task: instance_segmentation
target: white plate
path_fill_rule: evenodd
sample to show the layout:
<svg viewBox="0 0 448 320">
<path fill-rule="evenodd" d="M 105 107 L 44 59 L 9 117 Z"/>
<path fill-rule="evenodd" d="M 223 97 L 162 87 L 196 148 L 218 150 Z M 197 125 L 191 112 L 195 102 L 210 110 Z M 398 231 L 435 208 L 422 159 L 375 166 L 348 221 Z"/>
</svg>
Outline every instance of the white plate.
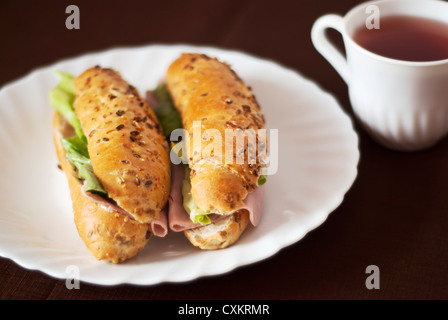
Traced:
<svg viewBox="0 0 448 320">
<path fill-rule="evenodd" d="M 81 281 L 103 285 L 128 284 L 149 285 L 165 282 L 180 282 L 192 280 L 203 276 L 218 275 L 272 256 L 281 249 L 296 242 L 324 222 L 329 214 L 340 204 L 356 177 L 359 158 L 358 139 L 350 120 L 332 96 L 322 91 L 317 85 L 298 74 L 275 63 L 238 52 L 206 47 L 155 45 L 135 48 L 119 48 L 66 60 L 37 70 L 23 78 L 3 87 L 0 93 L 0 255 L 11 259 L 25 268 L 39 270 L 51 276 L 63 279 L 72 274 L 71 265 L 79 267 L 79 277 Z M 53 145 L 51 129 L 52 108 L 48 102 L 48 92 L 58 82 L 52 71 L 59 70 L 77 74 L 94 65 L 115 68 L 142 93 L 156 85 L 168 66 L 181 52 L 202 52 L 230 63 L 233 68 L 252 88 L 265 114 L 268 128 L 279 130 L 279 168 L 276 174 L 268 177 L 263 217 L 259 227 L 247 229 L 236 245 L 220 251 L 200 251 L 193 247 L 181 234 L 172 232 L 165 238 L 153 238 L 138 256 L 120 265 L 114 265 L 94 260 L 79 237 L 73 222 L 71 202 L 65 176 L 57 167 L 57 160 Z"/>
</svg>

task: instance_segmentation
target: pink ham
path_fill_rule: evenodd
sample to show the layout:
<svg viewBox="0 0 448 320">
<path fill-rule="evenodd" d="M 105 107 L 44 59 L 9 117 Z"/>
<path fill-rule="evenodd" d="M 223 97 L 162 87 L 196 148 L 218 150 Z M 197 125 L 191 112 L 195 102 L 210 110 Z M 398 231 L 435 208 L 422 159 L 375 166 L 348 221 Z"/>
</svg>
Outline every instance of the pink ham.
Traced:
<svg viewBox="0 0 448 320">
<path fill-rule="evenodd" d="M 153 110 L 154 109 L 157 107 L 158 103 L 158 101 L 155 96 L 152 90 L 148 90 L 146 93 L 146 100 Z"/>
<path fill-rule="evenodd" d="M 159 219 L 151 221 L 150 223 L 152 232 L 155 236 L 162 237 L 166 236 L 168 232 L 167 221 L 167 209 L 165 208 L 162 212 L 162 213 Z"/>
<path fill-rule="evenodd" d="M 169 226 L 172 231 L 178 232 L 203 226 L 198 223 L 196 224 L 192 222 L 188 214 L 183 207 L 182 187 L 182 183 L 184 176 L 184 171 L 182 163 L 181 165 L 172 165 L 172 180 L 171 191 L 169 199 L 169 209 L 168 213 L 169 221 Z M 260 186 L 250 193 L 244 201 L 245 205 L 242 209 L 249 211 L 251 223 L 255 226 L 257 226 L 261 218 L 264 196 L 264 186 Z M 211 214 L 209 217 L 213 223 L 223 217 L 222 215 Z"/>
<path fill-rule="evenodd" d="M 112 213 L 119 213 L 129 217 L 131 219 L 133 219 L 132 215 L 127 212 L 115 204 L 109 201 L 98 195 L 89 192 L 85 192 L 85 185 L 83 185 L 82 190 L 83 194 L 94 201 L 105 210 Z M 166 209 L 164 209 L 159 219 L 149 222 L 153 235 L 160 237 L 166 236 L 168 231 Z"/>
</svg>

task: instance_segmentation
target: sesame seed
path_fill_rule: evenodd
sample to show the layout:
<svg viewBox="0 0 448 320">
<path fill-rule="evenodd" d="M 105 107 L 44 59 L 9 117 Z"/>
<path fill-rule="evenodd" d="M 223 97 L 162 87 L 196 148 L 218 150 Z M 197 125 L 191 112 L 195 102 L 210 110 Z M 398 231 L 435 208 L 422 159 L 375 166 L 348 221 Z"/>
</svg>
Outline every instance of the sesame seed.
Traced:
<svg viewBox="0 0 448 320">
<path fill-rule="evenodd" d="M 248 112 L 252 111 L 251 110 L 250 106 L 246 105 L 242 105 L 242 109 L 243 107 L 244 111 Z"/>
</svg>

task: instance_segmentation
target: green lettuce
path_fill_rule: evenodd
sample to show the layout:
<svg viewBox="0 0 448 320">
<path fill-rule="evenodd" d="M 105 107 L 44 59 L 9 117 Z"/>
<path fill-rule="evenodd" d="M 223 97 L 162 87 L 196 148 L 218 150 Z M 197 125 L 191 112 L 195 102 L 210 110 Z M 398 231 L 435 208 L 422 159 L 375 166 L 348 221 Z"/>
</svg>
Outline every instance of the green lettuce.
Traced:
<svg viewBox="0 0 448 320">
<path fill-rule="evenodd" d="M 50 104 L 68 121 L 75 131 L 75 136 L 68 138 L 62 138 L 61 143 L 66 152 L 66 156 L 69 162 L 73 164 L 78 169 L 78 178 L 84 180 L 86 187 L 84 191 L 96 193 L 103 196 L 107 196 L 107 193 L 95 175 L 88 152 L 87 145 L 87 140 L 84 134 L 79 120 L 74 111 L 73 106 L 75 95 L 73 81 L 73 76 L 67 73 L 60 72 L 56 72 L 60 79 L 60 81 L 56 87 L 51 90 L 49 96 Z"/>
<path fill-rule="evenodd" d="M 73 109 L 73 104 L 75 99 L 75 95 L 73 81 L 73 76 L 67 73 L 60 72 L 56 72 L 56 75 L 60 78 L 60 82 L 58 84 L 55 88 L 51 89 L 49 96 L 50 103 L 70 124 L 74 129 L 78 137 L 87 143 L 87 140 L 82 130 L 80 122 Z"/>
<path fill-rule="evenodd" d="M 155 113 L 163 129 L 165 136 L 170 136 L 171 132 L 179 128 L 183 128 L 182 123 L 180 115 L 176 108 L 175 109 L 174 103 L 165 83 L 161 83 L 154 89 L 153 93 L 158 103 L 154 110 Z"/>
<path fill-rule="evenodd" d="M 71 163 L 77 168 L 78 172 L 78 178 L 85 181 L 85 191 L 95 193 L 103 196 L 107 196 L 107 193 L 104 189 L 100 182 L 95 175 L 93 169 L 92 163 L 87 151 L 87 144 L 82 144 L 82 140 L 75 136 L 71 138 L 65 138 L 61 139 L 61 143 L 66 151 L 67 160 Z"/>
<path fill-rule="evenodd" d="M 267 175 L 260 175 L 258 181 L 258 186 L 260 186 L 266 183 L 267 179 Z"/>
<path fill-rule="evenodd" d="M 194 201 L 191 193 L 190 170 L 185 164 L 185 175 L 182 184 L 183 206 L 186 211 L 189 215 L 191 220 L 195 223 L 199 223 L 202 225 L 206 225 L 211 223 L 209 216 L 210 212 L 207 212 L 199 208 Z"/>
</svg>

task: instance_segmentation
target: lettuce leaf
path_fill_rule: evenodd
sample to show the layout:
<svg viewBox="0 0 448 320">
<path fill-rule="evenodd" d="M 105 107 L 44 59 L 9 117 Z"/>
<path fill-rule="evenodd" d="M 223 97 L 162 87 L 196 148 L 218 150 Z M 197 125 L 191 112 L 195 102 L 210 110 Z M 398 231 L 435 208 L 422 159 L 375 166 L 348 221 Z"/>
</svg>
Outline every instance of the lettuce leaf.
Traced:
<svg viewBox="0 0 448 320">
<path fill-rule="evenodd" d="M 95 193 L 103 196 L 107 196 L 107 193 L 104 189 L 100 182 L 95 175 L 93 169 L 90 158 L 86 154 L 87 148 L 81 145 L 82 146 L 78 146 L 79 138 L 75 137 L 76 138 L 62 139 L 61 141 L 63 146 L 66 151 L 66 156 L 68 160 L 77 168 L 78 172 L 78 177 L 85 181 L 85 191 Z"/>
<path fill-rule="evenodd" d="M 82 130 L 80 122 L 73 109 L 73 105 L 75 98 L 74 88 L 73 83 L 73 76 L 67 73 L 60 72 L 56 72 L 60 79 L 60 81 L 57 86 L 50 91 L 49 96 L 50 103 L 70 124 L 74 129 L 78 137 L 87 143 L 87 140 Z"/>
<path fill-rule="evenodd" d="M 211 223 L 209 216 L 210 212 L 207 212 L 199 208 L 194 201 L 191 193 L 190 170 L 186 164 L 185 167 L 185 174 L 182 185 L 183 204 L 184 208 L 189 215 L 191 220 L 195 223 L 199 223 L 202 225 L 206 225 Z"/>
<path fill-rule="evenodd" d="M 175 109 L 174 103 L 165 83 L 161 83 L 154 89 L 153 94 L 158 102 L 157 106 L 155 107 L 154 111 L 163 129 L 165 136 L 170 136 L 171 132 L 179 128 L 183 127 L 180 115 L 176 108 Z"/>
<path fill-rule="evenodd" d="M 74 136 L 70 138 L 65 138 L 61 139 L 61 143 L 67 153 L 69 150 L 73 150 L 85 157 L 90 158 L 88 153 L 87 144 L 81 139 L 77 136 Z"/>
<path fill-rule="evenodd" d="M 266 183 L 267 179 L 267 175 L 260 175 L 258 181 L 258 186 L 260 186 Z"/>
<path fill-rule="evenodd" d="M 107 197 L 107 193 L 94 173 L 87 147 L 87 140 L 82 130 L 80 122 L 74 111 L 73 106 L 75 95 L 73 83 L 73 76 L 67 73 L 56 72 L 60 79 L 60 81 L 57 86 L 50 91 L 50 103 L 72 126 L 75 130 L 75 136 L 61 139 L 61 143 L 66 152 L 67 160 L 77 168 L 79 179 L 84 180 L 86 187 L 84 191 L 96 193 L 105 197 Z"/>
</svg>

